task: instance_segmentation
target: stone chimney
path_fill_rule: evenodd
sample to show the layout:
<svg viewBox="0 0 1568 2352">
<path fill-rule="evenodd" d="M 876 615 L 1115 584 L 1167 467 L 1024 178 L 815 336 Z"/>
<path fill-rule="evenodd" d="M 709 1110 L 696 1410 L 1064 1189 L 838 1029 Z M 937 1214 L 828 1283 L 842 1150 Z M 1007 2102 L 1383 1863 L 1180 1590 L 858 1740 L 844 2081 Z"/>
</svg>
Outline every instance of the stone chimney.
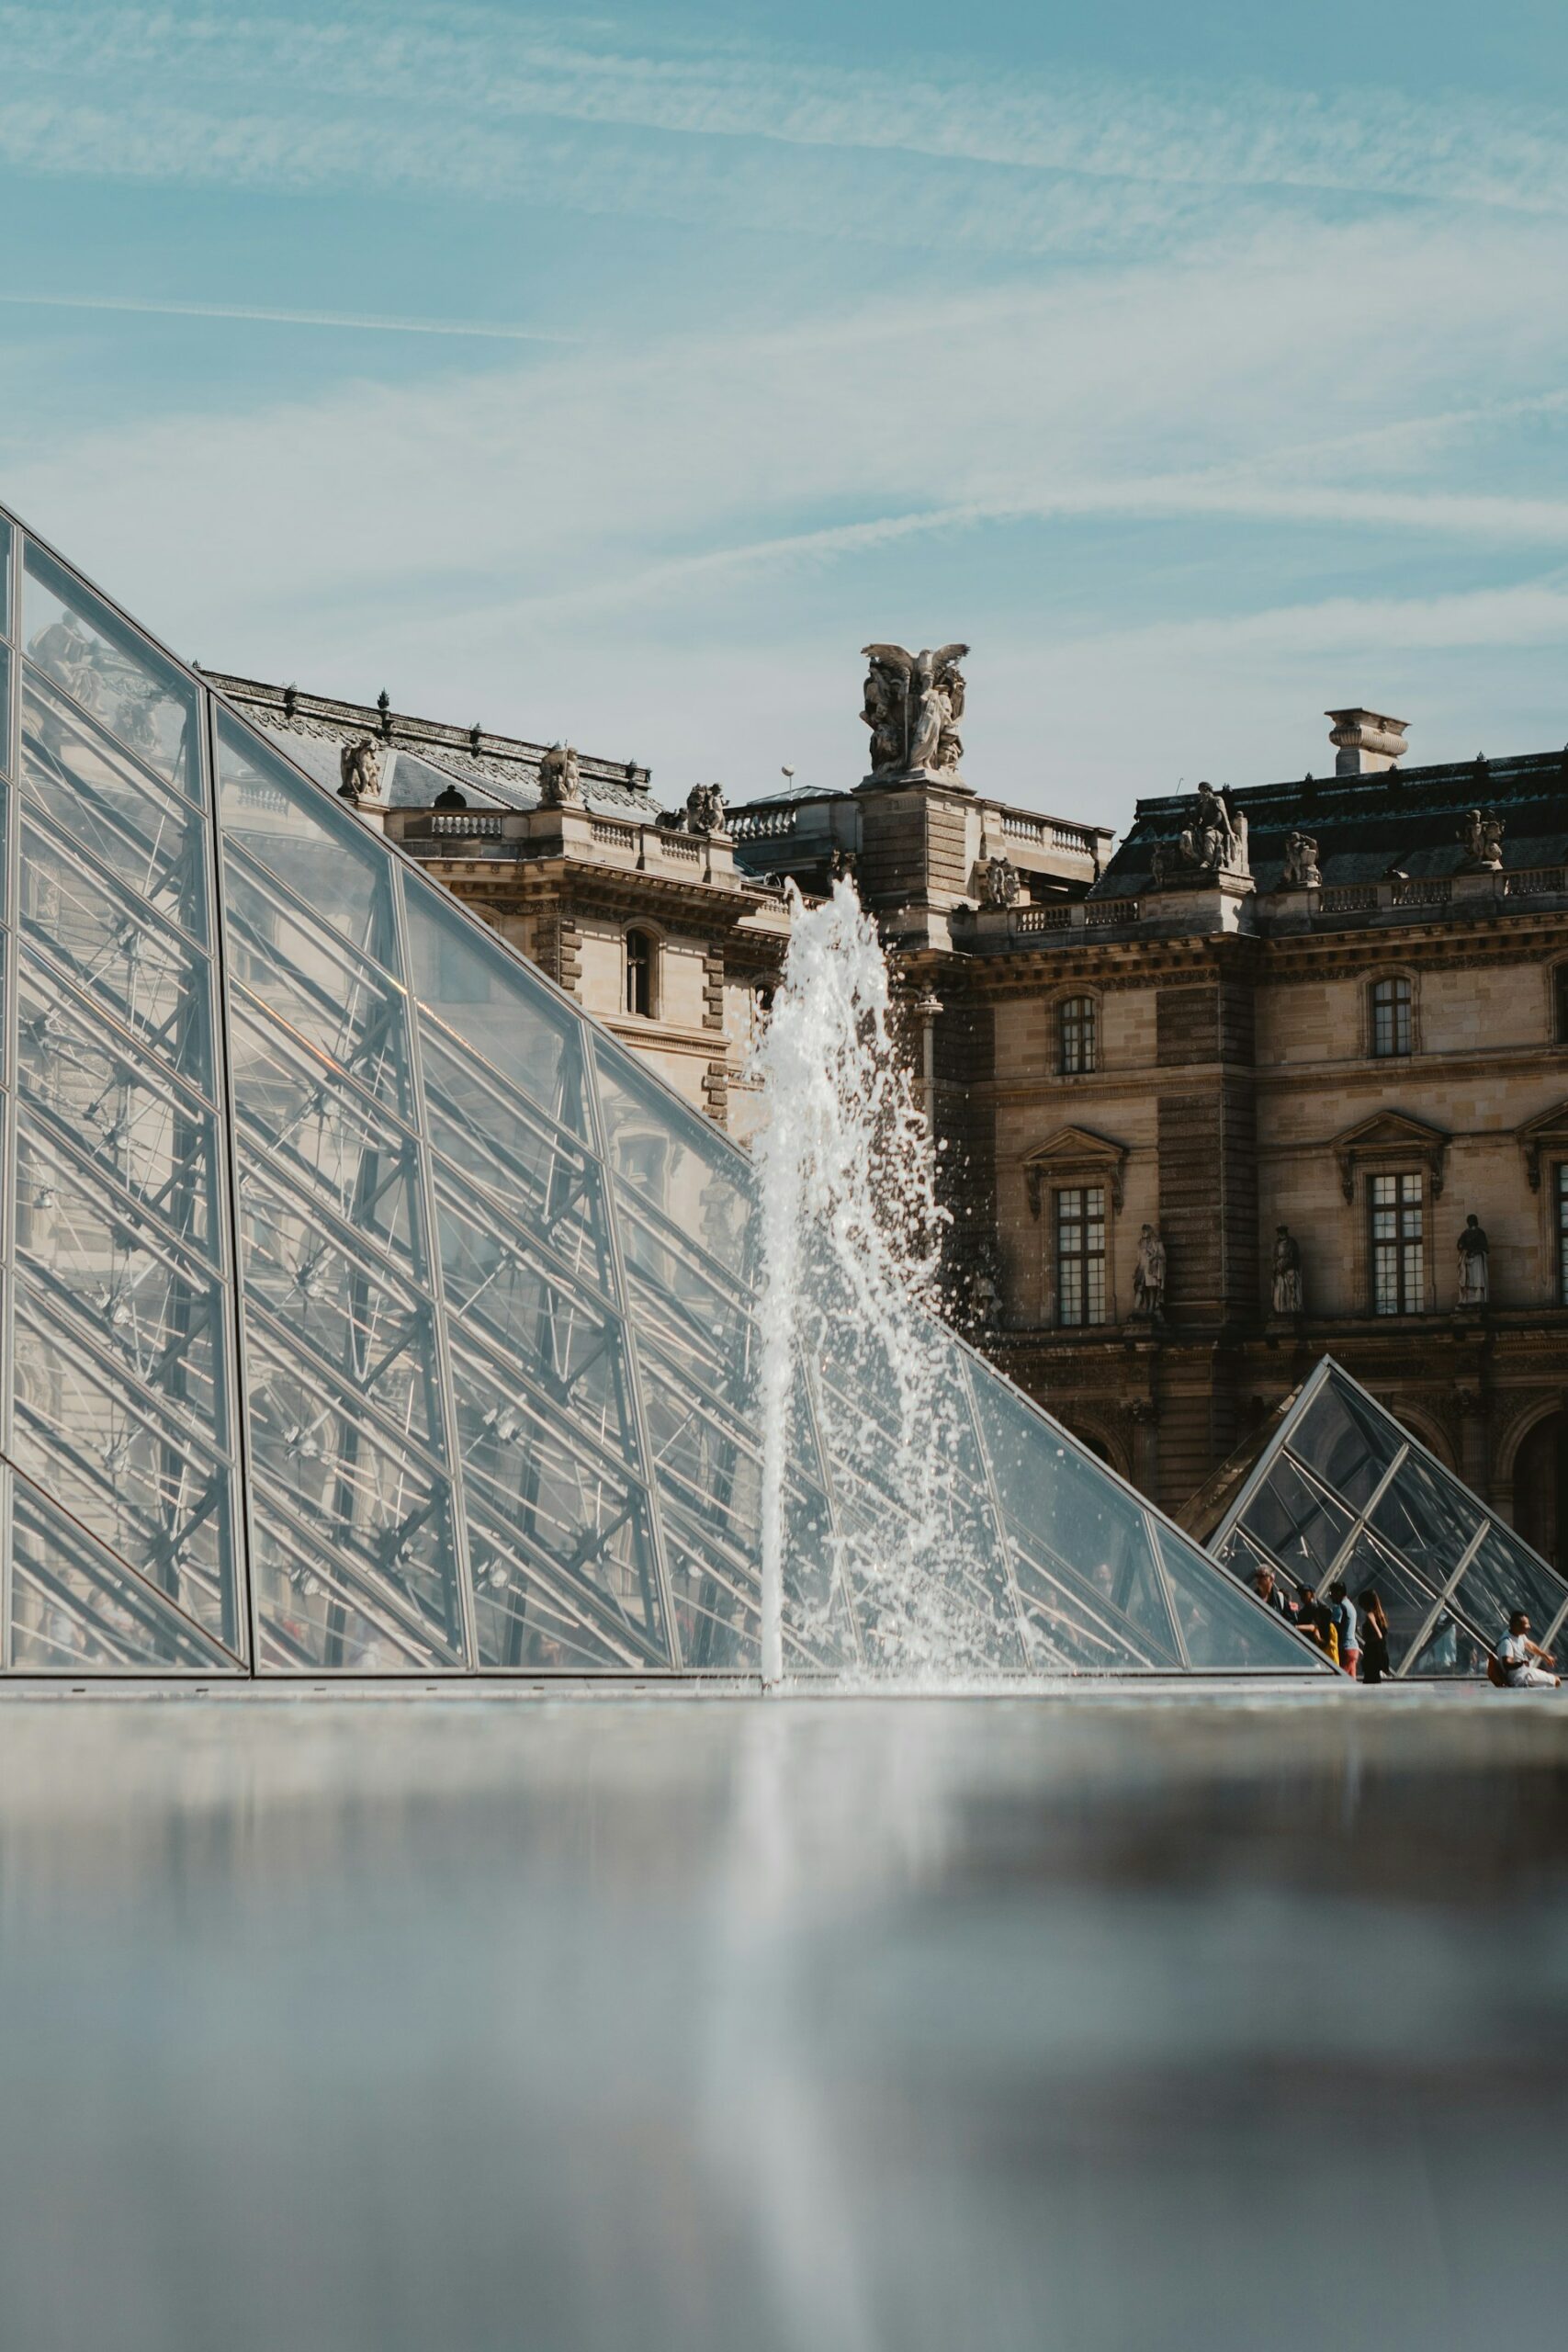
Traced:
<svg viewBox="0 0 1568 2352">
<path fill-rule="evenodd" d="M 1388 770 L 1406 754 L 1405 722 L 1361 707 L 1327 711 L 1334 723 L 1329 738 L 1337 748 L 1336 773 L 1340 776 L 1377 773 Z"/>
</svg>

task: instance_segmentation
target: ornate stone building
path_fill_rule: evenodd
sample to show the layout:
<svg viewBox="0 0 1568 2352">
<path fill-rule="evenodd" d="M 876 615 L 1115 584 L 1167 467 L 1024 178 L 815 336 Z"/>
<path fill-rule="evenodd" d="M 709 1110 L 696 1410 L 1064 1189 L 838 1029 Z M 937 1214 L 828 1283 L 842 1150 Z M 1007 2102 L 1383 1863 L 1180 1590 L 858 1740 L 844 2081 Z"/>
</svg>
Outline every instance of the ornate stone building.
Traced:
<svg viewBox="0 0 1568 2352">
<path fill-rule="evenodd" d="M 1102 873 L 1098 835 L 979 799 L 953 773 L 874 777 L 854 793 L 745 809 L 737 821 L 742 859 L 803 871 L 824 842 L 854 854 L 919 1017 L 933 1114 L 952 1171 L 960 1302 L 994 1360 L 1159 1502 L 1178 1508 L 1325 1351 L 1332 1352 L 1550 1556 L 1568 1550 L 1568 753 L 1410 768 L 1401 722 L 1355 709 L 1334 713 L 1335 776 L 1140 803 L 1129 837 Z"/>
<path fill-rule="evenodd" d="M 663 812 L 651 796 L 647 768 L 393 713 L 385 696 L 373 707 L 210 673 L 210 682 L 305 768 L 354 800 L 363 820 L 394 840 L 635 1049 L 646 1055 L 677 1090 L 734 1132 L 746 1133 L 748 1102 L 739 1080 L 758 996 L 773 988 L 787 940 L 789 919 L 781 895 L 738 870 L 717 786 L 696 786 L 681 811 Z"/>
</svg>

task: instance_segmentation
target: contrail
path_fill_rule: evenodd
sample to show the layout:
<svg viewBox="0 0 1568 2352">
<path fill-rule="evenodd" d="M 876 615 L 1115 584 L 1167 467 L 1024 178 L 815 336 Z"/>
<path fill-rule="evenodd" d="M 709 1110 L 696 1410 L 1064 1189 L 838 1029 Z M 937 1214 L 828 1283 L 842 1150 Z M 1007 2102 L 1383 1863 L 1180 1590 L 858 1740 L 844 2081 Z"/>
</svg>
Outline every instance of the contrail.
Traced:
<svg viewBox="0 0 1568 2352">
<path fill-rule="evenodd" d="M 168 301 L 130 297 L 0 292 L 0 303 L 153 315 L 235 320 L 331 328 L 573 345 L 582 341 L 581 337 L 501 323 L 434 321 L 386 316 L 223 305 L 193 301 Z"/>
</svg>

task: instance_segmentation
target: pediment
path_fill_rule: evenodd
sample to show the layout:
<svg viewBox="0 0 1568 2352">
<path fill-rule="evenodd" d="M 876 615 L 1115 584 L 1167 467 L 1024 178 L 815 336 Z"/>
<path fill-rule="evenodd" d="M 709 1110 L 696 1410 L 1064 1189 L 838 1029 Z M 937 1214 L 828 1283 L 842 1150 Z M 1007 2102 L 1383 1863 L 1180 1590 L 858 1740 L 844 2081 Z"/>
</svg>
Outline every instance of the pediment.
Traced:
<svg viewBox="0 0 1568 2352">
<path fill-rule="evenodd" d="M 1430 1173 L 1434 1194 L 1441 1193 L 1444 1159 L 1450 1139 L 1446 1132 L 1406 1112 L 1387 1108 L 1353 1124 L 1333 1138 L 1331 1146 L 1339 1167 L 1344 1198 L 1353 1199 L 1356 1168 L 1369 1162 L 1387 1163 L 1403 1159 L 1425 1166 Z"/>
<path fill-rule="evenodd" d="M 1049 1181 L 1075 1176 L 1111 1183 L 1114 1206 L 1121 1207 L 1122 1195 L 1122 1171 L 1128 1153 L 1128 1147 L 1078 1125 L 1066 1125 L 1022 1155 L 1032 1214 L 1038 1216 L 1043 1188 Z"/>
<path fill-rule="evenodd" d="M 1529 1181 L 1532 1189 L 1539 1189 L 1542 1159 L 1558 1157 L 1568 1158 L 1568 1100 L 1549 1108 L 1525 1122 L 1516 1131 L 1516 1136 L 1525 1154 Z"/>
</svg>

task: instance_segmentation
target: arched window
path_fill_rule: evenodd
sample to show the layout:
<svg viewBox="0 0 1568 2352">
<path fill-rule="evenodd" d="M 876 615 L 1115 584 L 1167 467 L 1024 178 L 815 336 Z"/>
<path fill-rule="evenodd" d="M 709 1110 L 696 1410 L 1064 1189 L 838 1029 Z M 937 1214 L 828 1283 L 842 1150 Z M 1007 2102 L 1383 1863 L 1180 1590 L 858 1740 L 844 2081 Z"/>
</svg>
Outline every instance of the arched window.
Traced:
<svg viewBox="0 0 1568 2352">
<path fill-rule="evenodd" d="M 1407 978 L 1397 976 L 1378 979 L 1372 986 L 1371 996 L 1372 1055 L 1380 1057 L 1407 1056 L 1412 1052 L 1411 983 Z"/>
<path fill-rule="evenodd" d="M 1080 1074 L 1093 1071 L 1097 1066 L 1097 1003 L 1092 997 L 1072 997 L 1062 1001 L 1058 1013 L 1058 1069 L 1063 1074 Z"/>
<path fill-rule="evenodd" d="M 656 944 L 650 933 L 637 929 L 627 931 L 626 941 L 626 1011 L 630 1015 L 651 1019 L 653 1013 Z"/>
</svg>

